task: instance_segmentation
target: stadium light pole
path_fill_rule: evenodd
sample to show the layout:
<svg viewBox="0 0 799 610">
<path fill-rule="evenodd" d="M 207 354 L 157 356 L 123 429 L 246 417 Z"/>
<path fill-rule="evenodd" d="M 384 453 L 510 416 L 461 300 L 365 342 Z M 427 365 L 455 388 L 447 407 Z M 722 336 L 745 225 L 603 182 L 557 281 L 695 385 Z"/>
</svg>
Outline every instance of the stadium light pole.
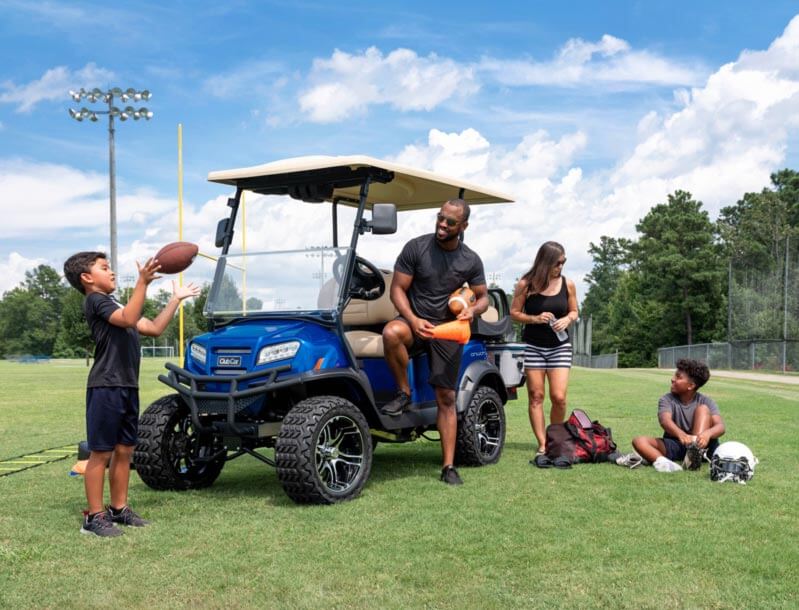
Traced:
<svg viewBox="0 0 799 610">
<path fill-rule="evenodd" d="M 115 272 L 119 271 L 117 265 L 117 233 L 116 210 L 116 183 L 114 127 L 114 118 L 118 117 L 122 122 L 132 119 L 137 121 L 140 119 L 149 120 L 154 114 L 146 107 L 135 108 L 131 106 L 127 106 L 121 109 L 114 105 L 115 98 L 121 102 L 149 100 L 151 95 L 147 89 L 139 91 L 132 88 L 123 90 L 117 86 L 103 91 L 98 88 L 87 90 L 83 88 L 77 91 L 72 90 L 68 92 L 76 103 L 84 99 L 91 103 L 104 102 L 108 105 L 108 110 L 97 110 L 84 107 L 77 109 L 72 108 L 68 109 L 69 115 L 78 122 L 88 119 L 92 122 L 97 122 L 99 115 L 108 115 L 109 149 L 109 193 L 110 215 L 110 243 L 111 267 Z"/>
</svg>

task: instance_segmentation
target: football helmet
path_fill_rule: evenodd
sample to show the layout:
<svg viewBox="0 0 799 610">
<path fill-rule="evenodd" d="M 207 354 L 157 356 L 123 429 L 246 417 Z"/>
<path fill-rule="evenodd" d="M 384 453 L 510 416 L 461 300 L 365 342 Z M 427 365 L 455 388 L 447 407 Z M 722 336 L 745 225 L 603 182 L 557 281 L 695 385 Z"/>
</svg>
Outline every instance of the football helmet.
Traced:
<svg viewBox="0 0 799 610">
<path fill-rule="evenodd" d="M 723 443 L 718 446 L 712 457 L 710 467 L 710 476 L 712 481 L 721 482 L 730 481 L 744 484 L 753 477 L 755 467 L 758 463 L 758 460 L 747 446 L 739 442 L 729 441 Z"/>
</svg>

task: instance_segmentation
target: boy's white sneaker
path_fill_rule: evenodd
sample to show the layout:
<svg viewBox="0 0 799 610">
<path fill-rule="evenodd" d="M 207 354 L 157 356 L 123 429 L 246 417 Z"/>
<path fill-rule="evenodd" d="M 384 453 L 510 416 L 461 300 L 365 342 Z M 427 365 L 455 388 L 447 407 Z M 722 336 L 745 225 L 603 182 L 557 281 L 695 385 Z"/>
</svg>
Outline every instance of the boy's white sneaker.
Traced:
<svg viewBox="0 0 799 610">
<path fill-rule="evenodd" d="M 631 452 L 633 453 L 623 454 L 616 458 L 615 463 L 620 466 L 629 467 L 627 468 L 633 469 L 643 464 L 644 462 L 643 458 L 636 452 Z"/>
<path fill-rule="evenodd" d="M 658 472 L 676 472 L 684 470 L 680 465 L 668 459 L 664 456 L 660 456 L 654 461 L 653 466 Z"/>
</svg>

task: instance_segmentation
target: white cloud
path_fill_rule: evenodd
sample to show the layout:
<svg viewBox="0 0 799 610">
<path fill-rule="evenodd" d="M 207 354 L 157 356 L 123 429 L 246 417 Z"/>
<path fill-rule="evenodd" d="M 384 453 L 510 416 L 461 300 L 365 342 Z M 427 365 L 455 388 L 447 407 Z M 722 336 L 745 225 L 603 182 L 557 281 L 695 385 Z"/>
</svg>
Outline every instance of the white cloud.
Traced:
<svg viewBox="0 0 799 610">
<path fill-rule="evenodd" d="M 0 260 L 0 297 L 6 292 L 15 288 L 24 280 L 25 272 L 33 269 L 39 265 L 46 263 L 46 259 L 41 257 L 33 258 L 27 258 L 16 252 L 11 252 L 5 261 Z"/>
<path fill-rule="evenodd" d="M 21 85 L 17 85 L 10 81 L 0 83 L 0 102 L 13 104 L 17 104 L 16 112 L 29 112 L 39 103 L 45 101 L 68 101 L 67 91 L 71 89 L 78 89 L 82 87 L 92 88 L 116 78 L 113 72 L 106 69 L 97 67 L 94 63 L 90 63 L 77 71 L 71 71 L 67 66 L 60 66 L 47 70 L 40 79 Z"/>
<path fill-rule="evenodd" d="M 387 104 L 400 111 L 430 110 L 455 96 L 472 94 L 477 88 L 472 68 L 433 54 L 423 57 L 408 49 L 396 49 L 385 56 L 376 47 L 370 47 L 362 54 L 351 54 L 336 49 L 329 59 L 315 59 L 309 76 L 312 86 L 299 95 L 300 108 L 314 122 L 335 122 L 363 112 L 370 104 Z"/>
<path fill-rule="evenodd" d="M 639 84 L 654 85 L 688 85 L 698 83 L 706 73 L 704 67 L 680 63 L 644 50 L 636 51 L 624 40 L 606 34 L 597 42 L 587 42 L 579 38 L 568 40 L 552 61 L 538 62 L 531 60 L 504 60 L 486 57 L 480 62 L 479 69 L 501 83 L 512 86 L 554 86 L 621 85 Z"/>
</svg>

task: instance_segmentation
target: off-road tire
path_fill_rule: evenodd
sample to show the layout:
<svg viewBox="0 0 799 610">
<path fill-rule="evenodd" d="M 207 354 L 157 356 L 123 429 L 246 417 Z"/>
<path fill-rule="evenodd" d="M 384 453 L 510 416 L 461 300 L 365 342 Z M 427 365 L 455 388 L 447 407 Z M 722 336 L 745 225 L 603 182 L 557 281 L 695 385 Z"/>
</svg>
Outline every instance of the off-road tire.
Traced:
<svg viewBox="0 0 799 610">
<path fill-rule="evenodd" d="M 150 405 L 139 420 L 139 438 L 134 453 L 134 462 L 139 476 L 146 485 L 157 490 L 184 490 L 208 487 L 216 480 L 225 464 L 224 456 L 216 460 L 208 462 L 196 461 L 196 457 L 210 456 L 218 452 L 222 447 L 221 439 L 210 435 L 197 433 L 191 421 L 189 409 L 178 394 L 163 397 Z"/>
<path fill-rule="evenodd" d="M 500 458 L 504 444 L 506 429 L 506 423 L 504 409 L 502 402 L 495 390 L 486 386 L 482 386 L 474 393 L 467 407 L 459 418 L 456 444 L 455 461 L 458 465 L 473 466 L 482 466 L 496 463 Z"/>
<path fill-rule="evenodd" d="M 372 441 L 367 421 L 361 412 L 348 400 L 333 396 L 320 396 L 306 399 L 298 403 L 284 417 L 275 447 L 275 456 L 278 478 L 288 496 L 297 503 L 330 504 L 349 500 L 358 496 L 369 477 L 372 463 Z M 347 459 L 340 459 L 339 454 L 344 454 Z"/>
</svg>

